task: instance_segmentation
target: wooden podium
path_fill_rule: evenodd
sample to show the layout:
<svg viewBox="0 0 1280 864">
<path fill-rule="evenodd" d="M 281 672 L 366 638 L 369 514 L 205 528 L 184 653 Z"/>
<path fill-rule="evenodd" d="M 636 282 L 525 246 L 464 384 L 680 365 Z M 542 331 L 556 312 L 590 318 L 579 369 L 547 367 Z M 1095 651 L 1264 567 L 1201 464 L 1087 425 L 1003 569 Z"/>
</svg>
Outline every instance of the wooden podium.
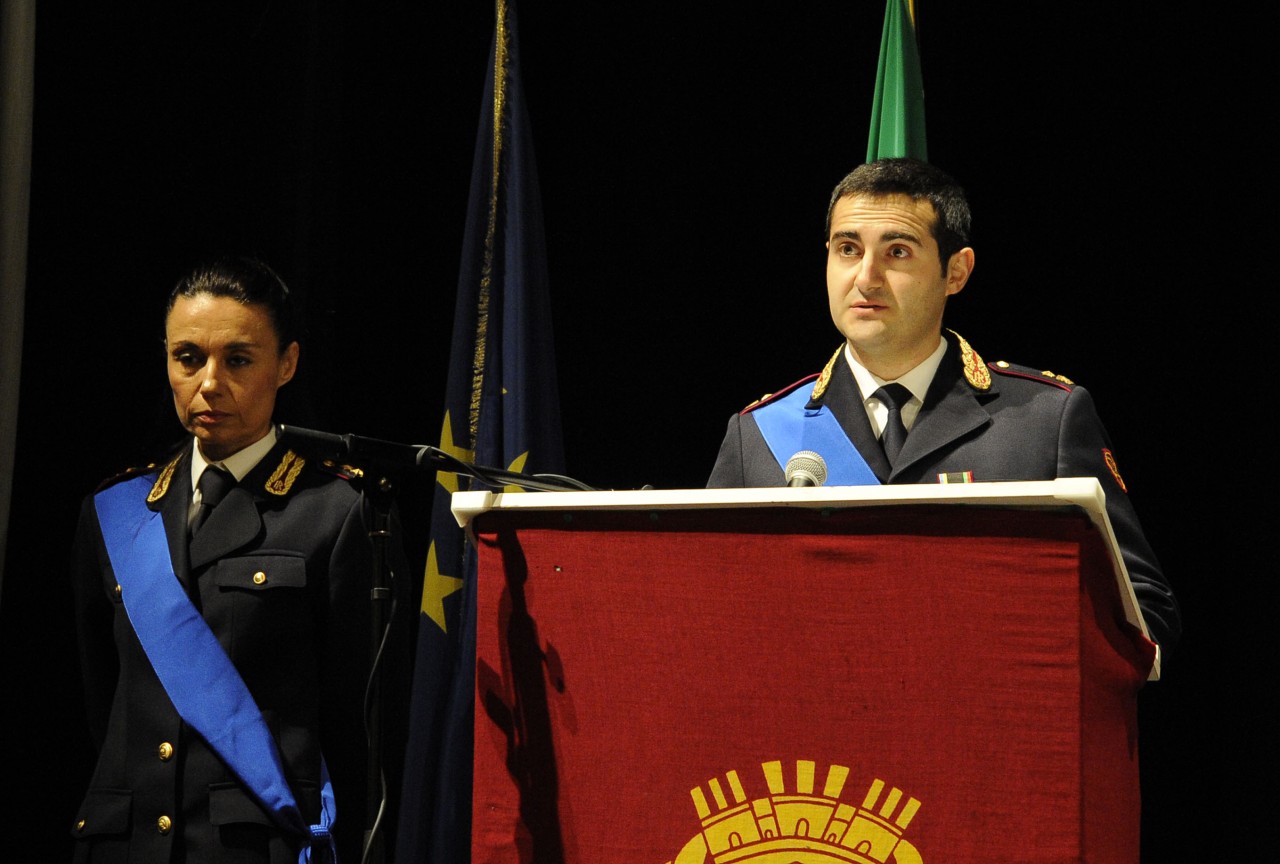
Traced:
<svg viewBox="0 0 1280 864">
<path fill-rule="evenodd" d="M 472 861 L 586 864 L 736 864 L 1138 862 L 1139 830 L 1136 693 L 1159 670 L 1106 516 L 1101 487 L 1093 478 L 1045 482 L 832 488 L 455 495 L 453 510 L 479 549 Z"/>
</svg>

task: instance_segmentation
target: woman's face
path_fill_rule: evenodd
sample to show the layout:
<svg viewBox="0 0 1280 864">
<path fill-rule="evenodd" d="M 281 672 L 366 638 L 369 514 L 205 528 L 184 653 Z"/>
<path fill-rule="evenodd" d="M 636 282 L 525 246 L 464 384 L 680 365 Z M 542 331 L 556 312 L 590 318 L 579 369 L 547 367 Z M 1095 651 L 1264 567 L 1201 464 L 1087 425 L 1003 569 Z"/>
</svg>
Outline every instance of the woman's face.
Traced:
<svg viewBox="0 0 1280 864">
<path fill-rule="evenodd" d="M 228 297 L 201 294 L 177 299 L 166 320 L 166 343 L 168 376 L 179 421 L 195 436 L 203 454 L 211 461 L 220 460 L 261 439 L 269 431 L 278 388 L 290 380 L 295 373 L 299 350 L 298 343 L 292 342 L 281 352 L 278 338 L 266 309 L 258 305 L 244 305 Z"/>
</svg>

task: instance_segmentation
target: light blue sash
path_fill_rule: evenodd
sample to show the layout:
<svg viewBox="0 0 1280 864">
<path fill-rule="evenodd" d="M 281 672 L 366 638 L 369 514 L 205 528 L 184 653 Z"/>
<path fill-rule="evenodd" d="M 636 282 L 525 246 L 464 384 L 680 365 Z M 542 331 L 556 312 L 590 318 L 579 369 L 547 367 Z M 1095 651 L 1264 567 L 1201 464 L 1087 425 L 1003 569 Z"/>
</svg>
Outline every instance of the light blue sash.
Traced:
<svg viewBox="0 0 1280 864">
<path fill-rule="evenodd" d="M 111 487 L 94 496 L 99 522 L 127 615 L 147 656 L 180 716 L 204 738 L 285 831 L 312 838 L 299 856 L 300 863 L 310 862 L 312 844 L 329 845 L 333 861 L 337 859 L 329 829 L 336 810 L 327 769 L 322 759 L 322 791 L 321 824 L 307 827 L 285 777 L 279 752 L 260 711 L 243 680 L 174 574 L 161 514 L 150 510 L 144 501 L 154 481 L 142 475 Z"/>
<path fill-rule="evenodd" d="M 806 407 L 809 401 L 808 387 L 800 386 L 790 393 L 750 412 L 777 462 L 784 470 L 791 457 L 801 450 L 813 451 L 822 456 L 827 466 L 826 486 L 877 485 L 881 484 L 825 404 L 813 410 Z"/>
</svg>

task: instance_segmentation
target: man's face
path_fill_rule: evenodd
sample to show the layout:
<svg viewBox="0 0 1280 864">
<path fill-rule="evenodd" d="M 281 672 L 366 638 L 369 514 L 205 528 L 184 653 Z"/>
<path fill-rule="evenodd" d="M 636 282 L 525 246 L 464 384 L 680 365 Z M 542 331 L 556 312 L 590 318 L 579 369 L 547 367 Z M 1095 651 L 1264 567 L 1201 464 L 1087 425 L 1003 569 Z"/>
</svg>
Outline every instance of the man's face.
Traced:
<svg viewBox="0 0 1280 864">
<path fill-rule="evenodd" d="M 213 461 L 220 460 L 261 439 L 269 430 L 278 388 L 293 377 L 299 350 L 295 341 L 282 352 L 268 313 L 261 305 L 245 305 L 227 297 L 200 294 L 193 297 L 178 297 L 166 320 L 166 345 L 168 356 L 168 375 L 177 414 L 183 426 L 195 436 L 205 457 Z"/>
<path fill-rule="evenodd" d="M 827 281 L 831 316 L 859 361 L 882 378 L 893 379 L 908 371 L 937 349 L 946 298 L 962 290 L 974 263 L 972 249 L 966 248 L 953 255 L 944 274 L 936 241 L 931 231 L 937 215 L 929 201 L 915 201 L 903 194 L 880 197 L 856 196 L 841 198 L 833 208 L 827 258 Z"/>
</svg>

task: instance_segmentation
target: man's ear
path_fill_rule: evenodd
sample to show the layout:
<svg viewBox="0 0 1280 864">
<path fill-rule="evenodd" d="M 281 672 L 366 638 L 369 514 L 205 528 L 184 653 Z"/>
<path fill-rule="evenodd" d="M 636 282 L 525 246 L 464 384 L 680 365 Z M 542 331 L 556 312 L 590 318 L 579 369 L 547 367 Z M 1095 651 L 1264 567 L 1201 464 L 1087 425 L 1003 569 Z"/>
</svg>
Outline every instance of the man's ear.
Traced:
<svg viewBox="0 0 1280 864">
<path fill-rule="evenodd" d="M 947 296 L 959 293 L 965 286 L 972 272 L 975 262 L 974 250 L 970 247 L 965 247 L 952 255 L 948 263 L 947 276 Z"/>
</svg>

